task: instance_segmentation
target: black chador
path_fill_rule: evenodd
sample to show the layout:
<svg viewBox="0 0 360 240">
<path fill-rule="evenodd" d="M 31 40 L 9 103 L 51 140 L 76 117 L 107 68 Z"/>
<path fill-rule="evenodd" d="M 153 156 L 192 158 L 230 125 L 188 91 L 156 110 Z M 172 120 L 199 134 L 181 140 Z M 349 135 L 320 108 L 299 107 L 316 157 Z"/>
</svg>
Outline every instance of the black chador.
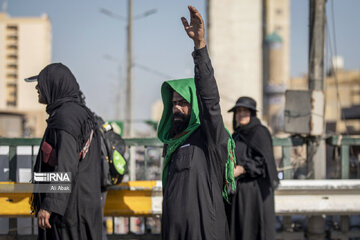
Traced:
<svg viewBox="0 0 360 240">
<path fill-rule="evenodd" d="M 242 165 L 245 169 L 246 173 L 239 176 L 237 184 L 237 193 L 233 196 L 232 205 L 227 208 L 231 235 L 231 239 L 256 240 L 275 240 L 275 222 L 274 199 L 274 189 L 278 183 L 277 171 L 273 155 L 273 148 L 271 136 L 267 128 L 261 125 L 260 121 L 256 116 L 252 116 L 250 121 L 247 125 L 236 128 L 233 137 L 236 143 L 235 153 L 237 161 L 237 165 Z"/>
<path fill-rule="evenodd" d="M 163 176 L 167 181 L 163 188 L 162 240 L 229 240 L 228 226 L 222 193 L 225 182 L 225 166 L 228 154 L 228 143 L 230 136 L 225 129 L 222 119 L 219 102 L 219 95 L 213 70 L 206 47 L 193 51 L 195 67 L 195 79 L 185 79 L 169 81 L 163 84 L 163 93 L 167 93 L 166 87 L 170 86 L 185 98 L 192 106 L 192 117 L 187 128 L 184 132 L 190 136 L 184 135 L 184 139 L 179 143 L 175 142 L 182 139 L 175 139 L 173 145 L 168 144 L 164 155 L 166 159 L 172 147 L 174 151 L 166 164 L 167 170 Z M 167 94 L 163 94 L 164 110 L 162 121 L 160 122 L 158 135 L 161 140 L 167 142 L 168 130 L 166 123 L 171 123 L 170 113 L 172 108 L 170 98 L 166 98 Z"/>
<path fill-rule="evenodd" d="M 38 77 L 38 87 L 47 104 L 46 110 L 49 115 L 47 128 L 45 131 L 34 168 L 34 172 L 71 172 L 71 193 L 34 193 L 32 200 L 32 207 L 36 214 L 41 209 L 51 212 L 50 221 L 51 229 L 44 230 L 39 228 L 39 234 L 38 239 L 101 239 L 102 225 L 102 218 L 100 200 L 100 171 L 101 167 L 99 138 L 95 128 L 93 115 L 85 104 L 75 78 L 67 67 L 58 63 L 49 65 L 41 71 Z M 87 150 L 83 147 L 88 146 Z"/>
</svg>

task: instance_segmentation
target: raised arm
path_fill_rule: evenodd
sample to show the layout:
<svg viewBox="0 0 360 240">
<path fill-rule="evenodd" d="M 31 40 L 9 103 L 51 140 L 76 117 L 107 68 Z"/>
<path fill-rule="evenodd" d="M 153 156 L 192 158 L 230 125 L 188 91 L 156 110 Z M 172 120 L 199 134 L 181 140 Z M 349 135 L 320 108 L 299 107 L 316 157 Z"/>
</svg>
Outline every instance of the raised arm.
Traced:
<svg viewBox="0 0 360 240">
<path fill-rule="evenodd" d="M 195 81 L 198 99 L 200 115 L 201 126 L 207 136 L 207 141 L 212 144 L 217 145 L 221 143 L 226 143 L 229 136 L 224 126 L 219 103 L 220 99 L 214 73 L 207 50 L 205 38 L 205 32 L 203 19 L 197 9 L 193 6 L 189 6 L 190 16 L 190 25 L 184 16 L 181 19 L 187 34 L 194 42 L 195 50 L 193 55 L 195 66 Z"/>
</svg>

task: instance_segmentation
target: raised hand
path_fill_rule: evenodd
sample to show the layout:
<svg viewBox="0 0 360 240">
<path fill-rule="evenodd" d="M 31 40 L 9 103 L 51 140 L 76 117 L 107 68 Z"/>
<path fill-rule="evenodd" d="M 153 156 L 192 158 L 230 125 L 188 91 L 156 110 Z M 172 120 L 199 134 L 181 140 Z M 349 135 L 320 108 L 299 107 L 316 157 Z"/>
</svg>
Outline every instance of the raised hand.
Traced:
<svg viewBox="0 0 360 240">
<path fill-rule="evenodd" d="M 184 17 L 181 18 L 183 24 L 186 32 L 191 39 L 193 39 L 196 50 L 202 48 L 206 46 L 205 36 L 205 32 L 204 23 L 200 13 L 199 12 L 196 8 L 192 6 L 188 6 L 188 7 L 190 14 L 190 26 L 186 18 Z"/>
</svg>

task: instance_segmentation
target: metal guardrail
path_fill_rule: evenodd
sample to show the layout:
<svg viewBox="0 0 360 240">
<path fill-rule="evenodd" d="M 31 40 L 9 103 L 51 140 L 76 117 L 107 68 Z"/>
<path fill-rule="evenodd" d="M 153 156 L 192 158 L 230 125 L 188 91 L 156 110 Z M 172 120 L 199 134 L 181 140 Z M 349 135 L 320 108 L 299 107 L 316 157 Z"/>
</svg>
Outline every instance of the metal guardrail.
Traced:
<svg viewBox="0 0 360 240">
<path fill-rule="evenodd" d="M 289 216 L 292 215 L 320 215 L 324 214 L 333 215 L 360 215 L 360 180 L 281 180 L 280 184 L 275 193 L 275 210 L 277 215 Z M 105 216 L 144 216 L 148 217 L 162 214 L 162 190 L 161 181 L 130 181 L 111 187 L 108 192 L 104 212 Z M 2 207 L 0 210 L 0 216 L 5 217 L 31 217 L 29 201 L 30 193 L 19 193 L 1 192 L 1 184 L 10 184 L 7 182 L 0 182 L 0 204 Z"/>
<path fill-rule="evenodd" d="M 286 216 L 299 214 L 300 215 L 309 215 L 332 214 L 345 215 L 360 214 L 360 187 L 359 180 L 341 180 L 337 182 L 333 180 L 327 180 L 319 185 L 317 181 L 306 180 L 303 182 L 300 180 L 282 180 L 278 190 L 276 192 L 276 211 L 278 215 Z M 161 188 L 158 181 L 135 181 L 123 183 L 109 190 L 107 201 L 105 208 L 105 215 L 112 216 L 152 216 L 161 214 L 161 203 L 162 199 Z M 9 172 L 9 181 L 16 182 L 17 178 L 17 147 L 22 146 L 31 146 L 31 166 L 33 166 L 36 154 L 33 146 L 39 146 L 41 139 L 35 138 L 31 139 L 17 138 L 0 138 L 0 146 L 8 146 Z M 30 216 L 28 200 L 29 194 L 18 194 L 0 193 L 0 216 L 16 217 L 23 216 Z M 360 146 L 360 136 L 353 137 L 349 136 L 334 136 L 327 139 L 327 144 L 341 148 L 341 179 L 349 179 L 349 162 L 350 146 Z M 273 143 L 274 147 L 282 147 L 282 160 L 284 179 L 290 179 L 293 174 L 291 164 L 291 151 L 293 147 L 305 145 L 305 139 L 300 137 L 282 138 L 277 138 L 273 137 Z M 152 138 L 147 139 L 125 139 L 126 144 L 130 147 L 161 148 L 162 144 L 158 139 Z M 145 170 L 147 166 L 147 151 L 144 151 L 145 165 Z M 337 236 L 342 233 L 334 231 L 331 236 Z M 357 235 L 353 231 L 349 236 Z M 10 226 L 15 226 L 13 222 Z M 282 239 L 291 239 L 286 237 Z"/>
<path fill-rule="evenodd" d="M 343 136 L 333 136 L 326 139 L 327 144 L 341 148 L 341 179 L 349 179 L 349 156 L 350 146 L 360 146 L 360 136 Z M 299 137 L 295 137 L 283 138 L 273 137 L 273 143 L 274 147 L 282 147 L 282 161 L 284 169 L 284 179 L 291 179 L 292 174 L 291 163 L 291 151 L 292 147 L 301 146 L 306 143 L 304 138 Z M 0 146 L 9 146 L 9 180 L 16 181 L 16 146 L 39 146 L 41 139 L 37 138 L 0 138 Z M 163 144 L 156 138 L 133 138 L 131 139 L 125 139 L 126 144 L 129 146 L 162 147 Z M 31 154 L 32 156 L 37 155 L 33 151 Z"/>
</svg>

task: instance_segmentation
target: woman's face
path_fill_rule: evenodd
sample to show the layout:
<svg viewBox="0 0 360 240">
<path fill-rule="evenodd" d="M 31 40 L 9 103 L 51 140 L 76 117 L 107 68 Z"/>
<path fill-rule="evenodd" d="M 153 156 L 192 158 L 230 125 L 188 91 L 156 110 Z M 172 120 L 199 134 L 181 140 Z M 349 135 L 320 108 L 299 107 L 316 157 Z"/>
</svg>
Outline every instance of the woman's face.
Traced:
<svg viewBox="0 0 360 240">
<path fill-rule="evenodd" d="M 250 121 L 251 115 L 251 113 L 249 109 L 244 107 L 238 107 L 237 109 L 236 107 L 235 113 L 236 127 L 247 125 Z"/>
</svg>

